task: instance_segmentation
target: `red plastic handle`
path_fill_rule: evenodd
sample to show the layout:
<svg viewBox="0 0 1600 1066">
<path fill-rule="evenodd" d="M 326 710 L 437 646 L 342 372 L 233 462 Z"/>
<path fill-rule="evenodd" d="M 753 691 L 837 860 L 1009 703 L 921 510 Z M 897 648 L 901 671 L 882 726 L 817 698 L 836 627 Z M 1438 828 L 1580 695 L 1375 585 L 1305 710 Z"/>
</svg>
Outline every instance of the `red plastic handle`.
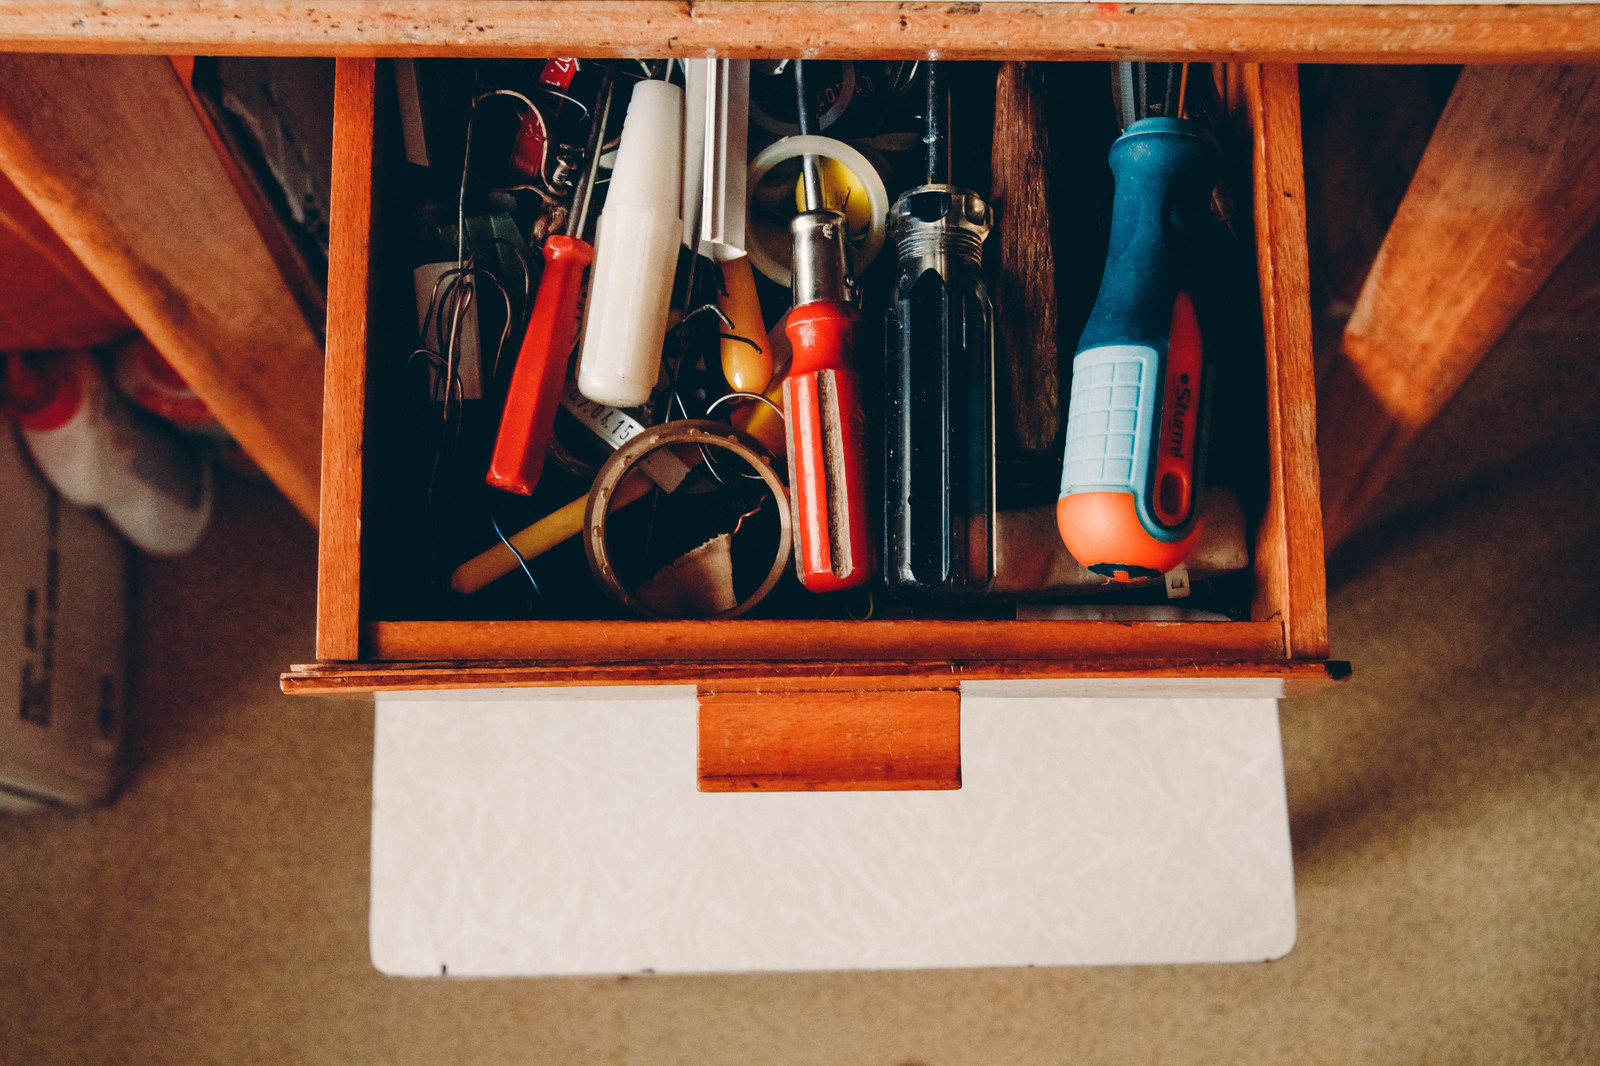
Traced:
<svg viewBox="0 0 1600 1066">
<path fill-rule="evenodd" d="M 1151 504 L 1161 523 L 1175 527 L 1186 521 L 1192 508 L 1199 413 L 1197 406 L 1203 368 L 1201 335 L 1195 310 L 1189 294 L 1179 291 L 1174 304 L 1163 389 L 1161 436 L 1154 449 L 1156 461 Z"/>
<path fill-rule="evenodd" d="M 584 271 L 593 261 L 594 249 L 589 243 L 566 235 L 549 236 L 544 247 L 545 264 L 532 314 L 516 363 L 486 480 L 493 487 L 524 495 L 531 494 L 538 482 L 552 434 L 554 419 L 578 327 L 578 311 Z"/>
<path fill-rule="evenodd" d="M 873 565 L 867 506 L 866 425 L 855 372 L 849 367 L 858 312 L 847 304 L 815 303 L 793 309 L 785 330 L 795 350 L 791 372 L 783 386 L 791 493 L 795 530 L 795 559 L 798 576 L 808 591 L 827 592 L 860 586 L 870 580 Z"/>
</svg>

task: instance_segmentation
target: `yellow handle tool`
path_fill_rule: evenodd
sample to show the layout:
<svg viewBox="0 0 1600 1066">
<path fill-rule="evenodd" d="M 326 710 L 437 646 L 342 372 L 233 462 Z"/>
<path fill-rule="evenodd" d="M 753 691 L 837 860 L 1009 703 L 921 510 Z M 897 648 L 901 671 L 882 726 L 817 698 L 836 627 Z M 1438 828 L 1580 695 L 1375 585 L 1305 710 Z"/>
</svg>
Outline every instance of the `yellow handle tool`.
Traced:
<svg viewBox="0 0 1600 1066">
<path fill-rule="evenodd" d="M 739 255 L 721 263 L 726 293 L 718 299 L 719 308 L 732 324 L 721 343 L 721 363 L 725 379 L 732 388 L 740 392 L 765 393 L 773 375 L 773 362 L 755 283 L 751 261 L 747 255 Z"/>
</svg>

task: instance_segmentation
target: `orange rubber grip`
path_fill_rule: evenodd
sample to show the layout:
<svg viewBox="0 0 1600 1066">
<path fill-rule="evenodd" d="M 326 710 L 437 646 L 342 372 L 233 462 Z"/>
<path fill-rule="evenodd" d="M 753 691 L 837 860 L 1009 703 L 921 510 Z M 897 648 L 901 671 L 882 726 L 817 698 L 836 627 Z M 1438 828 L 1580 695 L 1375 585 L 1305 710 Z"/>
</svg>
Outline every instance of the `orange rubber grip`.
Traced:
<svg viewBox="0 0 1600 1066">
<path fill-rule="evenodd" d="M 1159 576 L 1178 566 L 1198 543 L 1203 524 L 1199 519 L 1188 535 L 1176 542 L 1164 542 L 1152 537 L 1140 523 L 1133 494 L 1125 492 L 1082 492 L 1060 497 L 1057 504 L 1058 529 L 1070 554 L 1083 566 L 1119 581 Z"/>
<path fill-rule="evenodd" d="M 786 331 L 794 350 L 793 365 L 783 385 L 790 487 L 795 531 L 795 565 L 802 584 L 812 592 L 829 592 L 860 586 L 871 580 L 873 566 L 867 503 L 866 423 L 855 372 L 849 367 L 858 312 L 846 304 L 812 303 L 792 310 Z"/>
<path fill-rule="evenodd" d="M 594 259 L 594 248 L 586 242 L 569 236 L 557 235 L 547 238 L 544 248 L 545 265 L 530 320 L 518 355 L 486 479 L 489 486 L 529 496 L 538 483 L 551 438 L 561 391 L 578 329 L 578 312 L 584 272 Z"/>
</svg>

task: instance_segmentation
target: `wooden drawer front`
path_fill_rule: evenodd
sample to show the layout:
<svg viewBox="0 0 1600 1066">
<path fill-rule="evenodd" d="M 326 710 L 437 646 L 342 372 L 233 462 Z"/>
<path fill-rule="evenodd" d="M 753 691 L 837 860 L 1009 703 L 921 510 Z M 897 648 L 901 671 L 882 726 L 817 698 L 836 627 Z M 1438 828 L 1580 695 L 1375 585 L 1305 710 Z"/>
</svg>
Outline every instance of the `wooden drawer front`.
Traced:
<svg viewBox="0 0 1600 1066">
<path fill-rule="evenodd" d="M 685 681 L 739 687 L 753 681 L 808 691 L 846 679 L 850 688 L 950 688 L 964 680 L 1124 678 L 1170 678 L 1178 695 L 1184 678 L 1264 677 L 1314 683 L 1340 672 L 1329 664 L 1318 476 L 1297 69 L 1293 66 L 1244 64 L 1233 69 L 1251 131 L 1254 212 L 1264 332 L 1268 471 L 1265 508 L 1253 540 L 1254 598 L 1249 621 L 1211 623 L 984 621 L 778 621 L 668 622 L 424 621 L 374 616 L 363 594 L 363 522 L 367 465 L 369 325 L 375 321 L 369 254 L 374 242 L 374 140 L 380 79 L 376 60 L 349 57 L 338 61 L 317 651 L 320 661 L 286 673 L 283 688 L 292 692 Z"/>
</svg>

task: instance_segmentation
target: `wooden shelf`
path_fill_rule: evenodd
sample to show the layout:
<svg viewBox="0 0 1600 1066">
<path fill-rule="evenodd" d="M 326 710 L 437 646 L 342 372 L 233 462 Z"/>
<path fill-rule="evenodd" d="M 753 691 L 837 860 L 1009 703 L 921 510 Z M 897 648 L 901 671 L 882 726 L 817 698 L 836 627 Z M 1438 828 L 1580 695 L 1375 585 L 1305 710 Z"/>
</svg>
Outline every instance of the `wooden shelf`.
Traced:
<svg viewBox="0 0 1600 1066">
<path fill-rule="evenodd" d="M 1600 5 L 1381 5 L 1010 3 L 893 3 L 876 0 L 322 0 L 200 0 L 184 4 L 155 0 L 22 0 L 0 5 L 0 43 L 12 51 L 284 55 L 653 55 L 758 57 L 825 54 L 835 57 L 974 59 L 998 55 L 1019 59 L 1247 60 L 1261 62 L 1577 62 L 1600 56 Z"/>
</svg>

